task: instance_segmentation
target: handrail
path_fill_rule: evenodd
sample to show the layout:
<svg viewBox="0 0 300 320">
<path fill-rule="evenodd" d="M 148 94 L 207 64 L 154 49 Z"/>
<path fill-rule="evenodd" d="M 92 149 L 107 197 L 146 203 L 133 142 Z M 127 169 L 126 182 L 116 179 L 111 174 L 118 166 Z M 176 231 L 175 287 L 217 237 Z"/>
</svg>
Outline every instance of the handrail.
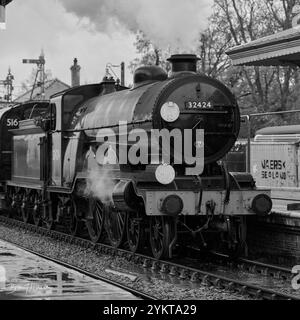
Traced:
<svg viewBox="0 0 300 320">
<path fill-rule="evenodd" d="M 79 132 L 96 130 L 107 129 L 115 128 L 125 126 L 131 126 L 143 124 L 152 122 L 152 120 L 144 120 L 140 121 L 137 121 L 129 123 L 123 123 L 112 125 L 96 127 L 88 128 L 73 129 L 61 130 L 54 130 L 49 133 L 72 133 Z"/>
</svg>

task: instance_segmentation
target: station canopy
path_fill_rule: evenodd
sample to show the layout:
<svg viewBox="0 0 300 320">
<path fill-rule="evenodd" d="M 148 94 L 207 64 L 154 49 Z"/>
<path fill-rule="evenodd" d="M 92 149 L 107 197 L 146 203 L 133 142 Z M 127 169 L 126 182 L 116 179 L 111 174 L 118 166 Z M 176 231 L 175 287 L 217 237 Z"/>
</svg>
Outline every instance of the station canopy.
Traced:
<svg viewBox="0 0 300 320">
<path fill-rule="evenodd" d="M 227 51 L 227 55 L 231 58 L 233 65 L 238 66 L 276 66 L 295 65 L 300 66 L 300 26 L 285 30 L 281 32 L 262 38 L 256 40 L 233 48 Z"/>
</svg>

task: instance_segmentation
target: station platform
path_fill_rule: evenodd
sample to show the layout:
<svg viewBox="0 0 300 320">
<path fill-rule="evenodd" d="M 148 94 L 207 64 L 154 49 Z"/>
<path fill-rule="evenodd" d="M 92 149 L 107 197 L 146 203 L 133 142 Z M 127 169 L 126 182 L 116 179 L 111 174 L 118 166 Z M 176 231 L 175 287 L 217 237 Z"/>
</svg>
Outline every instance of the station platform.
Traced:
<svg viewBox="0 0 300 320">
<path fill-rule="evenodd" d="M 35 300 L 138 300 L 138 298 L 124 290 L 104 282 L 96 280 L 80 273 L 34 255 L 15 246 L 6 242 L 0 240 L 0 300 L 26 299 Z"/>
<path fill-rule="evenodd" d="M 293 203 L 294 205 L 296 201 L 290 201 L 279 199 L 272 199 L 273 203 L 273 207 L 271 216 L 278 219 L 280 218 L 286 220 L 285 224 L 289 225 L 293 225 L 299 227 L 300 227 L 300 207 L 296 210 L 288 210 L 288 205 Z M 300 202 L 299 205 L 300 206 Z"/>
</svg>

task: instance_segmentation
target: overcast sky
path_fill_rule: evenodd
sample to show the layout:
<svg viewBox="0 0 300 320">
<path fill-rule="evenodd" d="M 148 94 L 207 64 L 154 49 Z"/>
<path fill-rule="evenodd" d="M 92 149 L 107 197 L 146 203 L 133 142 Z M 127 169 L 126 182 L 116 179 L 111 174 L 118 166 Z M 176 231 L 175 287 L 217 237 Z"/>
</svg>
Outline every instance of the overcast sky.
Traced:
<svg viewBox="0 0 300 320">
<path fill-rule="evenodd" d="M 81 84 L 87 83 L 98 82 L 104 75 L 106 63 L 119 64 L 122 60 L 127 64 L 137 56 L 134 44 L 135 36 L 124 30 L 111 29 L 110 34 L 96 32 L 89 28 L 88 21 L 66 12 L 60 1 L 56 0 L 14 0 L 6 9 L 6 31 L 0 30 L 0 81 L 6 77 L 9 65 L 15 77 L 15 89 L 14 96 L 19 91 L 21 82 L 30 77 L 33 65 L 22 64 L 22 58 L 38 58 L 42 48 L 45 52 L 46 68 L 51 70 L 53 75 L 66 83 L 70 84 L 70 68 L 73 58 L 77 57 L 82 68 L 81 73 Z M 131 82 L 131 75 L 127 70 L 127 82 Z"/>
</svg>

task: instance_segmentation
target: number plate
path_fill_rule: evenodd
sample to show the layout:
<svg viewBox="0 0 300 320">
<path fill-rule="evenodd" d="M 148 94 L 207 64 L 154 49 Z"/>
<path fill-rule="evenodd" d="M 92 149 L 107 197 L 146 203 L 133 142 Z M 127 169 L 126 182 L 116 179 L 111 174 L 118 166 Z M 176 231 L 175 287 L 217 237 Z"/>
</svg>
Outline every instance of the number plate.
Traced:
<svg viewBox="0 0 300 320">
<path fill-rule="evenodd" d="M 213 104 L 211 102 L 205 101 L 188 101 L 186 102 L 185 103 L 185 109 L 188 110 L 209 110 L 213 108 Z"/>
<path fill-rule="evenodd" d="M 19 119 L 8 118 L 7 121 L 7 123 L 6 124 L 9 129 L 14 129 L 19 127 Z"/>
</svg>

